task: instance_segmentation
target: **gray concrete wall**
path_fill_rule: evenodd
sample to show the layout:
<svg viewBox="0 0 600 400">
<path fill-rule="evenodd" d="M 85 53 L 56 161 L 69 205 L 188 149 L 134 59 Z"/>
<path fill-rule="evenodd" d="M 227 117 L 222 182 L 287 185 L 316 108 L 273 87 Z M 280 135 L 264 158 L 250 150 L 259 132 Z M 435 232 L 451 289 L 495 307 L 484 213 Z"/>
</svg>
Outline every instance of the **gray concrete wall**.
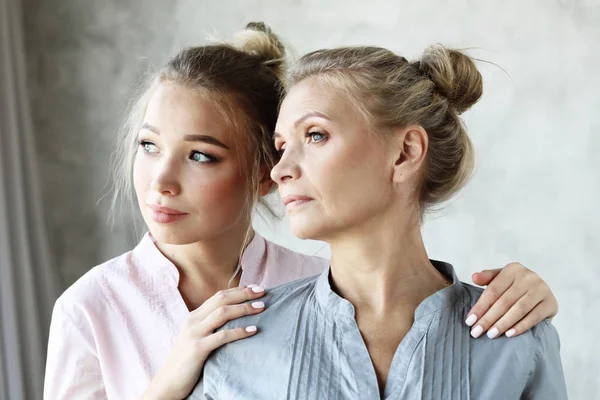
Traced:
<svg viewBox="0 0 600 400">
<path fill-rule="evenodd" d="M 484 99 L 464 116 L 477 150 L 477 172 L 472 182 L 445 210 L 430 217 L 423 228 L 430 256 L 453 262 L 464 280 L 475 270 L 500 266 L 517 259 L 544 276 L 557 295 L 562 309 L 555 322 L 562 339 L 562 356 L 572 399 L 592 399 L 600 388 L 600 344 L 595 333 L 600 331 L 600 271 L 599 260 L 600 190 L 600 50 L 600 3 L 596 0 L 420 1 L 270 1 L 248 0 L 211 2 L 203 1 L 122 1 L 24 0 L 30 85 L 51 244 L 65 285 L 70 284 L 92 266 L 130 248 L 135 242 L 126 222 L 111 231 L 107 223 L 108 200 L 98 201 L 106 191 L 109 153 L 137 79 L 152 65 L 158 65 L 183 45 L 199 44 L 213 31 L 229 35 L 251 20 L 264 20 L 300 54 L 318 48 L 352 44 L 384 45 L 409 57 L 418 57 L 425 46 L 438 42 L 461 48 L 474 48 L 470 54 L 500 65 L 508 75 L 492 64 L 481 64 L 485 85 Z M 257 227 L 268 237 L 301 251 L 328 255 L 321 243 L 299 241 L 291 236 L 285 221 L 269 225 L 257 220 Z"/>
</svg>

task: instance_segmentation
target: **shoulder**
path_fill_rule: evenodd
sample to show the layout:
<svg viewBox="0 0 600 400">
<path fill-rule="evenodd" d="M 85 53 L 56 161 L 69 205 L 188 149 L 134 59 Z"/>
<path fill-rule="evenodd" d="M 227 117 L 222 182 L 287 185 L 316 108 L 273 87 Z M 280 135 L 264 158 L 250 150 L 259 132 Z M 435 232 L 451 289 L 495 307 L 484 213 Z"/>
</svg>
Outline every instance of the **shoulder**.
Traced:
<svg viewBox="0 0 600 400">
<path fill-rule="evenodd" d="M 67 289 L 62 294 L 55 302 L 51 320 L 48 345 L 48 353 L 52 355 L 53 362 L 58 365 L 60 363 L 59 358 L 64 360 L 69 357 L 84 357 L 97 352 L 97 337 L 99 333 L 108 331 L 107 322 L 112 308 L 104 288 L 113 275 L 121 275 L 128 267 L 129 252 L 93 268 L 81 277 Z"/>
<path fill-rule="evenodd" d="M 523 347 L 528 347 L 533 348 L 537 341 L 537 336 L 543 331 L 554 329 L 548 321 L 542 321 L 530 330 L 515 338 L 495 339 L 489 342 L 501 343 L 508 347 L 513 346 L 518 348 Z M 483 288 L 462 282 L 460 283 L 464 289 L 464 295 L 463 310 L 465 314 L 474 306 L 484 292 Z"/>
<path fill-rule="evenodd" d="M 222 329 L 228 329 L 253 325 L 266 326 L 270 327 L 274 325 L 291 327 L 294 326 L 289 319 L 297 320 L 303 306 L 309 298 L 313 295 L 315 284 L 320 275 L 317 275 L 300 279 L 281 285 L 271 288 L 267 288 L 265 296 L 261 299 L 265 304 L 265 310 L 261 313 L 240 318 L 230 321 Z"/>
<path fill-rule="evenodd" d="M 314 289 L 316 282 L 320 275 L 314 275 L 296 280 L 268 289 L 266 298 L 269 303 L 273 305 L 278 303 L 297 299 L 301 297 L 303 298 L 308 295 L 311 294 Z"/>
<path fill-rule="evenodd" d="M 536 325 L 531 330 L 531 335 L 537 346 L 538 352 L 547 350 L 556 351 L 560 351 L 560 341 L 558 333 L 556 329 L 552 323 L 548 320 L 544 320 Z"/>
<path fill-rule="evenodd" d="M 460 325 L 462 333 L 469 341 L 471 350 L 471 358 L 475 364 L 482 363 L 481 367 L 488 363 L 488 357 L 492 354 L 498 353 L 498 357 L 507 362 L 510 361 L 513 366 L 519 365 L 521 370 L 526 369 L 534 357 L 536 341 L 534 334 L 538 328 L 538 325 L 533 329 L 513 338 L 509 338 L 505 336 L 501 336 L 495 339 L 489 339 L 485 334 L 475 340 L 470 335 L 471 328 L 467 327 L 464 321 L 469 311 L 476 303 L 484 292 L 483 288 L 474 286 L 460 281 L 461 290 L 456 292 L 460 294 L 455 304 L 456 319 L 456 323 Z"/>
<path fill-rule="evenodd" d="M 543 349 L 549 346 L 559 346 L 559 338 L 556 330 L 552 323 L 547 320 L 543 320 L 528 331 L 515 338 L 511 338 L 506 340 L 507 345 L 512 344 L 518 346 L 528 347 L 532 349 Z M 484 291 L 483 288 L 474 286 L 463 282 L 461 284 L 465 290 L 464 307 L 466 312 L 472 308 L 481 296 Z"/>
<path fill-rule="evenodd" d="M 475 305 L 475 304 L 479 299 L 484 292 L 484 288 L 478 287 L 461 281 L 460 283 L 464 290 L 465 295 L 464 296 L 464 300 L 467 306 L 470 308 Z"/>
<path fill-rule="evenodd" d="M 91 312 L 98 313 L 103 313 L 103 309 L 109 306 L 107 292 L 118 290 L 113 286 L 121 286 L 124 284 L 131 284 L 131 276 L 139 273 L 136 263 L 133 260 L 133 252 L 130 251 L 94 267 L 82 276 L 61 294 L 54 305 L 55 313 L 61 312 L 69 314 L 73 317 Z"/>
<path fill-rule="evenodd" d="M 282 310 L 299 309 L 306 301 L 306 300 L 314 295 L 315 285 L 320 275 L 315 275 L 309 277 L 296 280 L 267 290 L 264 300 L 266 307 L 265 312 L 255 315 L 261 319 L 268 318 L 278 319 Z"/>
<path fill-rule="evenodd" d="M 532 374 L 537 370 L 541 368 L 546 368 L 545 364 L 550 364 L 555 368 L 560 367 L 560 372 L 562 375 L 562 369 L 560 355 L 560 340 L 558 332 L 552 323 L 548 320 L 544 320 L 536 325 L 528 332 L 531 339 L 530 340 L 532 346 L 535 350 L 532 364 L 529 372 Z"/>
<path fill-rule="evenodd" d="M 490 383 L 488 378 L 492 376 L 500 382 L 509 380 L 513 382 L 510 388 L 506 387 L 502 390 L 514 392 L 516 396 L 526 390 L 527 383 L 539 368 L 545 369 L 550 364 L 560 367 L 559 340 L 557 332 L 553 325 L 547 320 L 542 321 L 526 332 L 516 337 L 509 338 L 503 335 L 494 339 L 489 339 L 485 334 L 476 339 L 470 337 L 470 329 L 463 324 L 468 312 L 477 301 L 483 292 L 482 288 L 463 283 L 465 300 L 459 313 L 459 319 L 457 323 L 464 326 L 463 333 L 469 344 L 469 354 L 472 377 L 472 391 L 482 395 L 493 389 L 500 390 L 495 384 Z M 490 363 L 489 359 L 494 359 L 494 363 Z M 507 369 L 508 364 L 511 368 Z"/>
<path fill-rule="evenodd" d="M 534 357 L 528 372 L 528 379 L 525 394 L 532 398 L 537 395 L 540 398 L 549 398 L 568 399 L 565 379 L 560 354 L 560 342 L 557 330 L 547 319 L 533 327 L 530 332 L 535 344 L 535 350 Z"/>
<path fill-rule="evenodd" d="M 237 388 L 253 388 L 259 392 L 265 390 L 266 386 L 255 387 L 257 377 L 272 377 L 290 370 L 290 364 L 294 358 L 298 328 L 306 307 L 310 309 L 316 283 L 319 275 L 288 283 L 269 289 L 262 299 L 265 303 L 265 310 L 259 314 L 242 317 L 228 322 L 220 330 L 256 326 L 258 330 L 257 334 L 244 339 L 228 343 L 214 351 L 206 362 L 204 372 L 205 387 L 210 391 L 219 392 L 220 388 L 225 387 L 222 383 L 226 380 L 228 389 Z M 285 397 L 285 385 L 270 385 L 269 394 L 273 398 Z M 260 370 L 259 374 L 254 375 L 245 373 L 249 364 Z M 260 357 L 256 359 L 257 349 L 262 349 Z M 266 398 L 264 394 L 251 397 L 256 398 Z M 233 398 L 237 396 L 230 395 L 217 397 Z M 284 390 L 279 394 L 277 390 Z"/>
<path fill-rule="evenodd" d="M 482 295 L 485 289 L 462 282 L 457 282 L 460 286 L 454 291 L 455 298 L 452 309 L 446 309 L 444 313 L 453 314 L 454 324 L 454 332 L 460 336 L 462 355 L 467 361 L 471 395 L 476 398 L 495 398 L 499 392 L 507 398 L 520 398 L 534 389 L 539 391 L 540 387 L 552 387 L 552 390 L 544 389 L 546 395 L 554 390 L 560 392 L 564 388 L 560 361 L 558 336 L 555 329 L 549 321 L 542 321 L 528 331 L 516 337 L 509 338 L 503 335 L 491 340 L 486 334 L 476 339 L 471 337 L 469 328 L 464 322 L 468 313 Z M 439 325 L 446 328 L 439 330 L 434 328 L 433 332 L 441 337 L 446 335 L 447 325 Z M 539 398 L 564 398 L 547 395 Z"/>
</svg>

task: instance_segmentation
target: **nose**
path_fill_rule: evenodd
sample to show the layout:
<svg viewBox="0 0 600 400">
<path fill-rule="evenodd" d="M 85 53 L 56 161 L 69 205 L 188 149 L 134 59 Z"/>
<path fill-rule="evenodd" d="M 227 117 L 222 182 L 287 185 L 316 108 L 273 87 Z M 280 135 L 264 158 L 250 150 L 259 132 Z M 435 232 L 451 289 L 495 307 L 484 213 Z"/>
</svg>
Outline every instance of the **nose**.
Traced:
<svg viewBox="0 0 600 400">
<path fill-rule="evenodd" d="M 181 187 L 179 177 L 179 168 L 177 164 L 174 160 L 165 157 L 155 166 L 154 175 L 151 184 L 151 188 L 162 195 L 171 196 L 177 196 L 181 191 Z"/>
<path fill-rule="evenodd" d="M 273 168 L 271 171 L 271 179 L 279 185 L 282 185 L 291 180 L 295 180 L 299 178 L 301 174 L 301 169 L 299 163 L 300 154 L 298 153 L 301 151 L 291 146 L 289 146 L 283 153 L 278 163 Z"/>
</svg>

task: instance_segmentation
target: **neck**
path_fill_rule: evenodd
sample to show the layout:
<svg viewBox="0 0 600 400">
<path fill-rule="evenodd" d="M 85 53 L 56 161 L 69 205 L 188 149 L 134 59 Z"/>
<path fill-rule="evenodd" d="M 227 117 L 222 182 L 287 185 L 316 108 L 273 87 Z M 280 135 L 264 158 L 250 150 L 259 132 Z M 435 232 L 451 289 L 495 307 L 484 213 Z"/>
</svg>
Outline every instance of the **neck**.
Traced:
<svg viewBox="0 0 600 400">
<path fill-rule="evenodd" d="M 158 249 L 175 265 L 179 272 L 179 287 L 187 303 L 201 303 L 206 299 L 212 296 L 216 291 L 228 288 L 230 283 L 234 285 L 239 285 L 239 275 L 231 282 L 241 260 L 240 256 L 242 250 L 254 236 L 254 230 L 247 239 L 248 226 L 244 225 L 211 239 L 184 245 L 173 245 L 156 242 Z M 185 296 L 185 291 L 192 295 Z M 199 292 L 203 294 L 198 297 Z M 195 299 L 189 301 L 190 297 Z"/>
<path fill-rule="evenodd" d="M 387 217 L 373 220 L 350 232 L 346 232 L 328 240 L 332 251 L 331 268 L 331 277 L 334 289 L 343 297 L 353 304 L 358 313 L 368 312 L 374 315 L 386 315 L 400 311 L 412 313 L 422 301 L 434 293 L 448 286 L 448 281 L 429 261 L 423 242 L 418 221 L 407 219 L 398 224 L 399 218 Z"/>
</svg>

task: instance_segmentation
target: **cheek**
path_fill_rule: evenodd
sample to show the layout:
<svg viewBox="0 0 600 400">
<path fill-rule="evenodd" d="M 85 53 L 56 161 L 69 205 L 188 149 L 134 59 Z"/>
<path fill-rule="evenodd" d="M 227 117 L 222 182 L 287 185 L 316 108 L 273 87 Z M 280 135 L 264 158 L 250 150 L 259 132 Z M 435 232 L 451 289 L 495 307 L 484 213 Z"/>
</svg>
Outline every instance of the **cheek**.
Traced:
<svg viewBox="0 0 600 400">
<path fill-rule="evenodd" d="M 198 206 L 198 208 L 210 213 L 235 212 L 236 209 L 241 209 L 245 202 L 247 196 L 246 181 L 244 176 L 232 168 L 220 171 L 212 170 L 207 170 L 200 175 L 196 174 L 188 180 L 189 193 L 193 194 L 194 201 Z"/>
<path fill-rule="evenodd" d="M 358 146 L 351 148 L 332 149 L 321 157 L 317 157 L 312 161 L 319 167 L 311 174 L 318 183 L 319 191 L 323 198 L 325 207 L 337 212 L 353 211 L 377 200 L 385 193 L 387 187 L 386 172 L 381 155 L 374 150 Z"/>
</svg>

